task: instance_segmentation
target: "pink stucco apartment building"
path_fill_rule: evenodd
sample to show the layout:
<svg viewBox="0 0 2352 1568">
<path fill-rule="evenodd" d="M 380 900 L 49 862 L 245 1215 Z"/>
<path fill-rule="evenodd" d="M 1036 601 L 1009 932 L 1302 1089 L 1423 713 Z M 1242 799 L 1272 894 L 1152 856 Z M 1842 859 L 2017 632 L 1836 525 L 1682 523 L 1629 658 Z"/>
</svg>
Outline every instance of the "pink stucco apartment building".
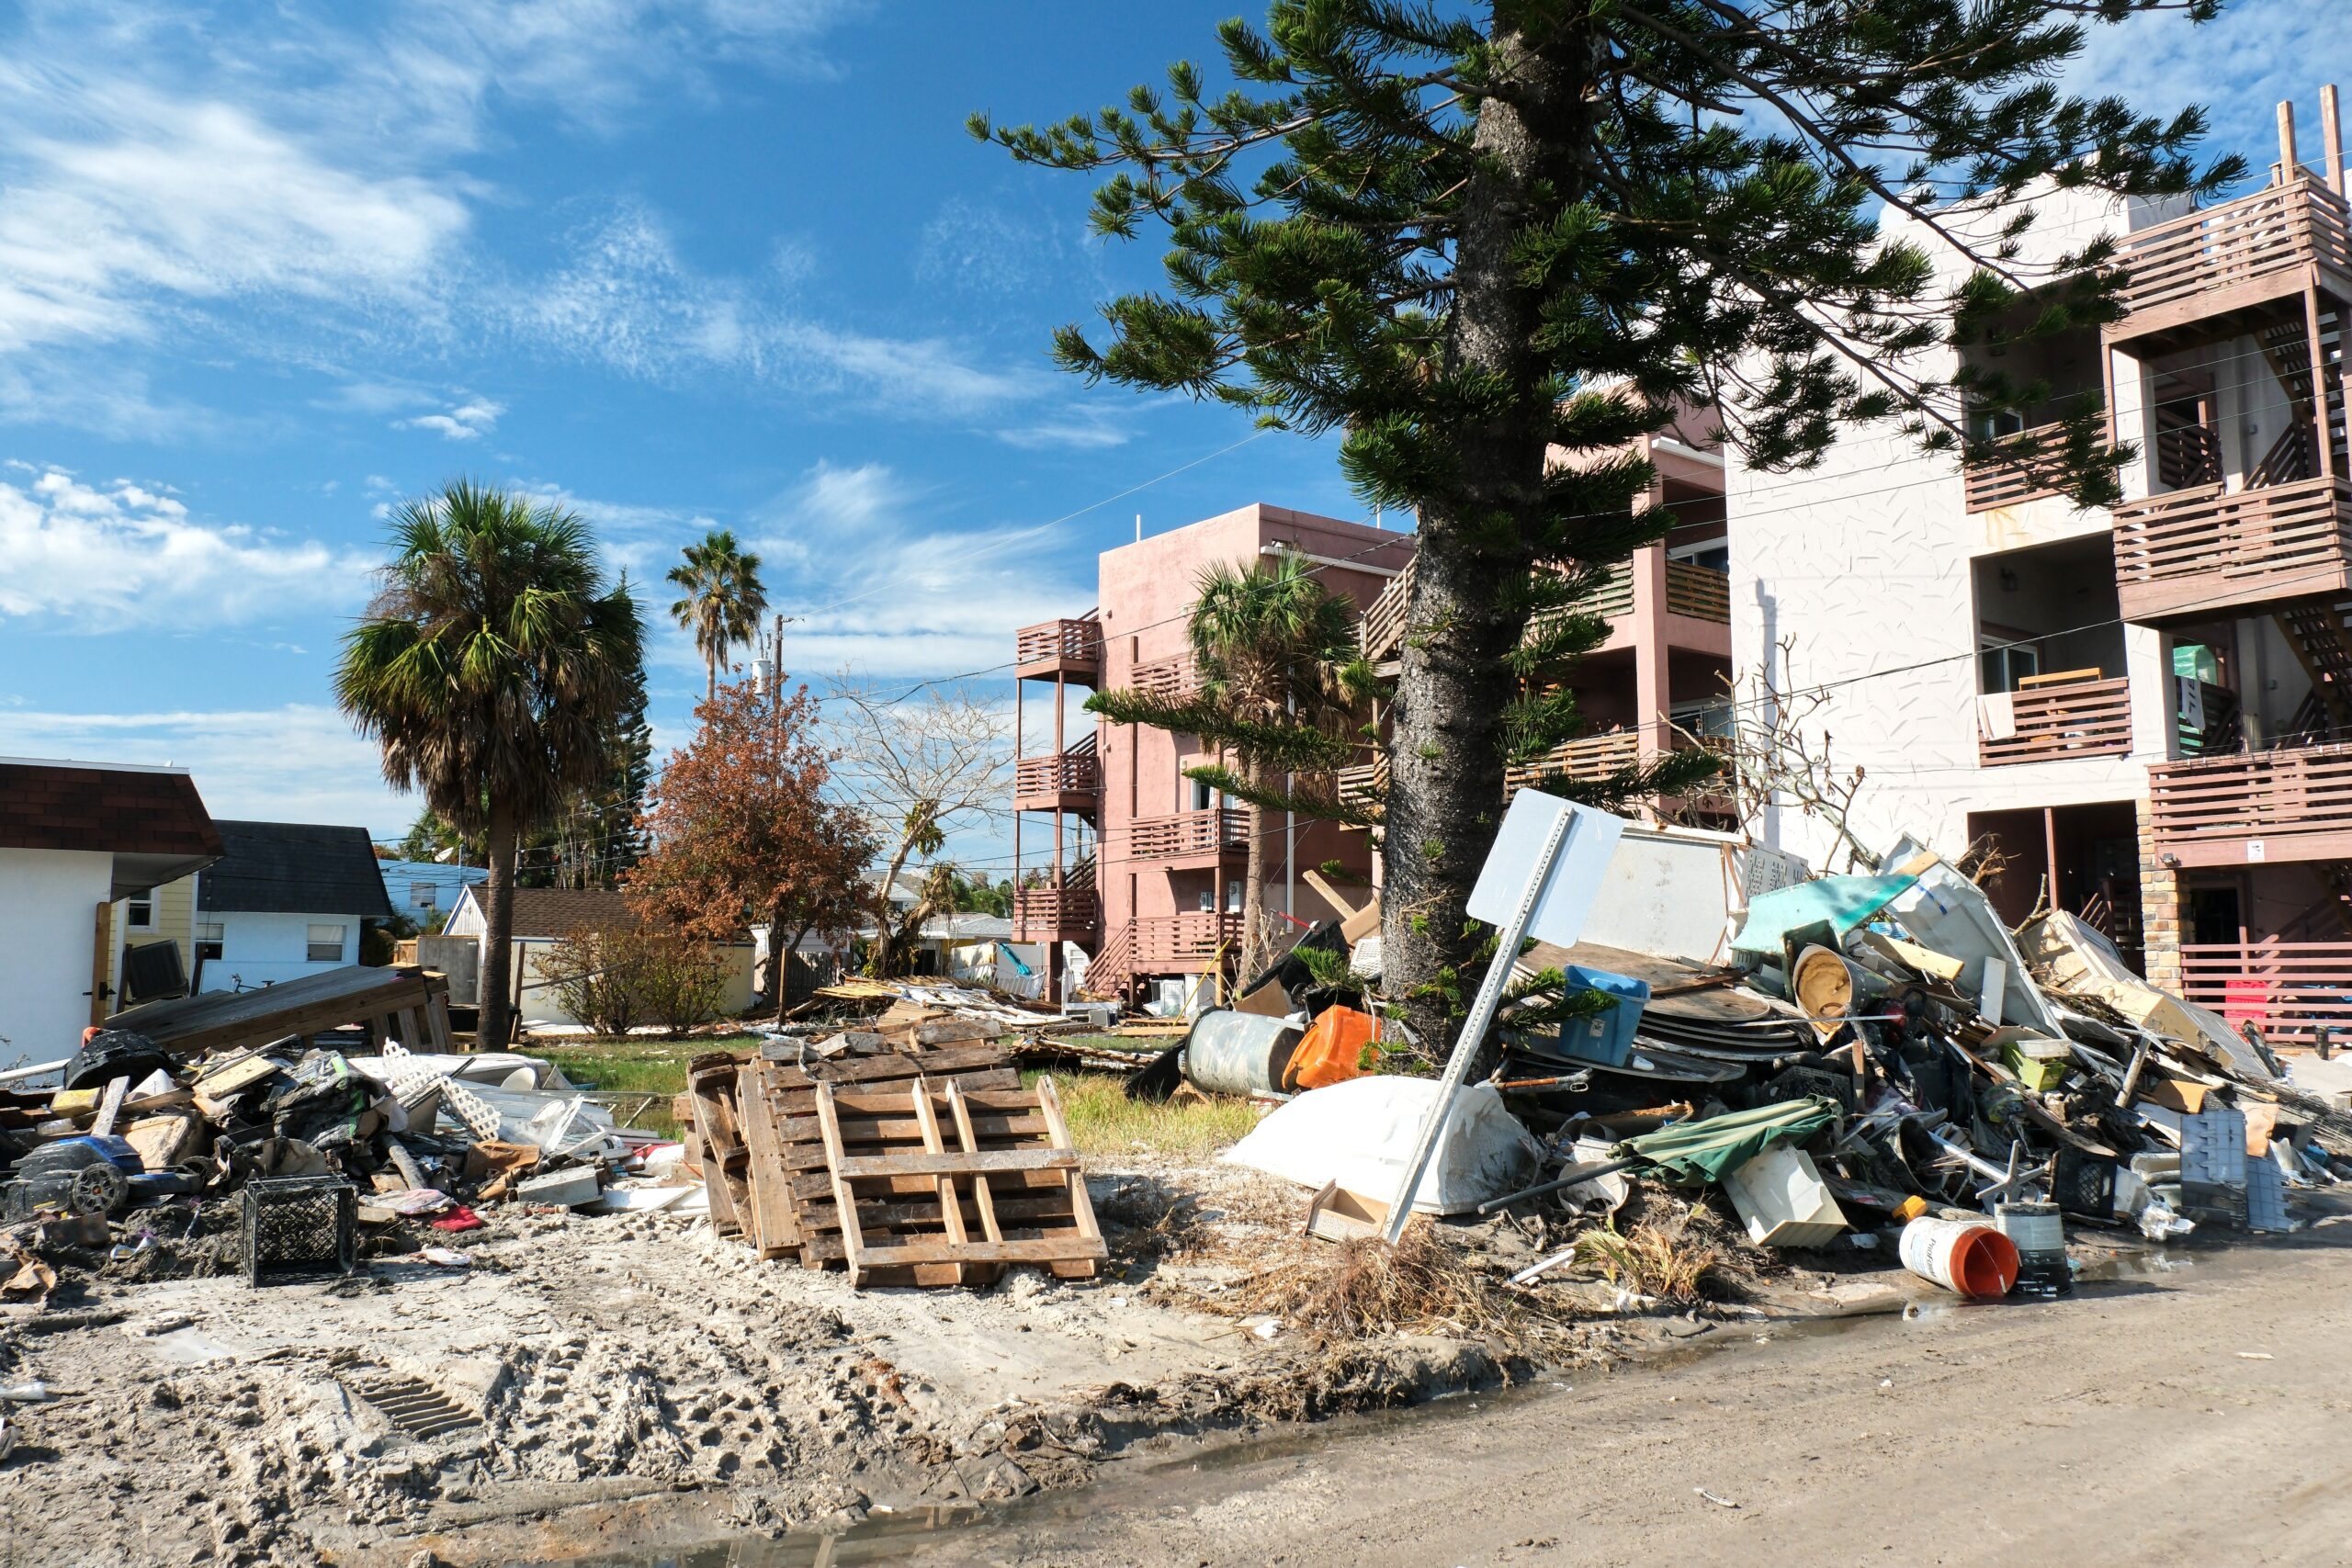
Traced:
<svg viewBox="0 0 2352 1568">
<path fill-rule="evenodd" d="M 1087 990 L 1140 996 L 1161 979 L 1188 983 L 1234 965 L 1249 820 L 1182 770 L 1207 758 L 1193 738 L 1100 722 L 1079 705 L 1095 689 L 1182 690 L 1192 675 L 1186 620 L 1204 567 L 1296 552 L 1363 613 L 1363 646 L 1377 666 L 1393 670 L 1408 616 L 1414 535 L 1256 503 L 1102 553 L 1096 609 L 1017 632 L 1014 940 L 1044 943 L 1051 956 L 1067 942 L 1088 953 Z M 1720 457 L 1679 428 L 1642 443 L 1658 473 L 1657 497 L 1677 508 L 1676 533 L 1621 568 L 1595 607 L 1611 621 L 1611 636 L 1576 677 L 1590 729 L 1550 760 L 1563 770 L 1603 773 L 1706 729 L 1706 709 L 1724 701 L 1730 671 Z M 1271 905 L 1298 931 L 1337 914 L 1305 874 L 1337 861 L 1345 879 L 1377 886 L 1380 874 L 1368 833 L 1281 815 L 1267 825 Z M 1049 956 L 1051 989 L 1059 991 L 1059 958 Z"/>
</svg>

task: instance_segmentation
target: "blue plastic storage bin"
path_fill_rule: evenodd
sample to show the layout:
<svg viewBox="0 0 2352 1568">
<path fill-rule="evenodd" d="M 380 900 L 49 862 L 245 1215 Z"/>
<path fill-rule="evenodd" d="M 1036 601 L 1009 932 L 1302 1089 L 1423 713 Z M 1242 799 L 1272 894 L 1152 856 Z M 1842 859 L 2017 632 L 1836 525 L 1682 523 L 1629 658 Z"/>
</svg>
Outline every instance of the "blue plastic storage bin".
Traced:
<svg viewBox="0 0 2352 1568">
<path fill-rule="evenodd" d="M 1632 1055 L 1634 1038 L 1651 991 L 1646 982 L 1630 976 L 1568 964 L 1562 969 L 1569 994 L 1589 988 L 1618 998 L 1616 1006 L 1592 1015 L 1563 1021 L 1555 1051 L 1568 1059 L 1607 1066 L 1623 1065 Z"/>
</svg>

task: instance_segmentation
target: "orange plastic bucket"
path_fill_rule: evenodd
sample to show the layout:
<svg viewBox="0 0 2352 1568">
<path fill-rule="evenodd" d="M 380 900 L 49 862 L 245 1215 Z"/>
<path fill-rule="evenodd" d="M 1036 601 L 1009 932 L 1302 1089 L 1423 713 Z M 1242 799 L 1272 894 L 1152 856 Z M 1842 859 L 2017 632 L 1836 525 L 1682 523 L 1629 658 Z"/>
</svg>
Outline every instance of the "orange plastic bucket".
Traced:
<svg viewBox="0 0 2352 1568">
<path fill-rule="evenodd" d="M 1909 1221 L 1901 1235 L 1898 1256 L 1911 1272 L 1974 1300 L 2005 1297 L 2016 1284 L 2021 1259 L 2013 1242 L 1990 1224 L 1923 1216 Z"/>
</svg>

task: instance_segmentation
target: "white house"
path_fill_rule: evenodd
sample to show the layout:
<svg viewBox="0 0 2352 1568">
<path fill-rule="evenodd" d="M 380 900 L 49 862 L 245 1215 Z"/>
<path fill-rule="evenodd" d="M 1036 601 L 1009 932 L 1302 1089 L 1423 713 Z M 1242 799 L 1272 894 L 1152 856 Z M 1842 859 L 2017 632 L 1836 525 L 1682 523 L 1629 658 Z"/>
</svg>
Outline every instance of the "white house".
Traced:
<svg viewBox="0 0 2352 1568">
<path fill-rule="evenodd" d="M 358 963 L 364 923 L 389 920 L 392 915 L 368 831 L 362 827 L 223 820 L 218 824 L 227 852 L 197 877 L 194 901 L 195 988 L 205 992 L 254 987 Z"/>
<path fill-rule="evenodd" d="M 614 891 L 519 887 L 513 890 L 510 993 L 519 1020 L 566 1026 L 581 1023 L 562 1009 L 543 968 L 555 943 L 576 931 L 634 928 L 640 922 L 622 894 Z M 727 979 L 721 1011 L 738 1015 L 750 1008 L 753 992 L 754 945 L 747 935 L 719 945 Z M 444 927 L 445 937 L 471 937 L 480 942 L 487 939 L 486 884 L 462 888 Z"/>
<path fill-rule="evenodd" d="M 121 936 L 115 919 L 118 905 L 214 862 L 223 852 L 223 842 L 186 770 L 75 761 L 0 758 L 0 1067 L 64 1058 L 78 1045 L 83 1030 L 113 1010 L 109 978 Z"/>
</svg>

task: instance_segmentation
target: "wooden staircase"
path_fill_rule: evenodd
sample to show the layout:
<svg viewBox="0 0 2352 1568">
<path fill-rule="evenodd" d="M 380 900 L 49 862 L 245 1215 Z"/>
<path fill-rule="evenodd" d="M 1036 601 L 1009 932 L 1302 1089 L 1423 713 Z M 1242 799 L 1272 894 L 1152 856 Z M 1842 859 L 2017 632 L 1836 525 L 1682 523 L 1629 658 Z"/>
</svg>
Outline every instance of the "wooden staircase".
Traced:
<svg viewBox="0 0 2352 1568">
<path fill-rule="evenodd" d="M 2254 336 L 2264 359 L 2285 391 L 2291 406 L 2292 422 L 2246 480 L 2246 489 L 2316 477 L 2319 471 L 2315 434 L 2324 424 L 2335 474 L 2346 474 L 2347 434 L 2342 389 L 2344 371 L 2344 324 L 2341 312 L 2331 308 L 2322 310 L 2319 323 L 2323 396 L 2315 400 L 2306 321 L 2299 310 L 2261 328 Z M 2315 417 L 2315 400 L 2324 418 Z"/>
<path fill-rule="evenodd" d="M 2312 694 L 2324 712 L 2327 727 L 2337 736 L 2352 734 L 2352 628 L 2347 628 L 2347 615 L 2352 615 L 2352 603 L 2322 598 L 2291 603 L 2276 609 L 2272 615 L 2312 683 Z"/>
<path fill-rule="evenodd" d="M 1084 994 L 1097 998 L 1108 998 L 1125 993 L 1133 979 L 1135 928 L 1130 920 L 1107 935 L 1101 951 L 1090 959 L 1082 989 Z"/>
</svg>

